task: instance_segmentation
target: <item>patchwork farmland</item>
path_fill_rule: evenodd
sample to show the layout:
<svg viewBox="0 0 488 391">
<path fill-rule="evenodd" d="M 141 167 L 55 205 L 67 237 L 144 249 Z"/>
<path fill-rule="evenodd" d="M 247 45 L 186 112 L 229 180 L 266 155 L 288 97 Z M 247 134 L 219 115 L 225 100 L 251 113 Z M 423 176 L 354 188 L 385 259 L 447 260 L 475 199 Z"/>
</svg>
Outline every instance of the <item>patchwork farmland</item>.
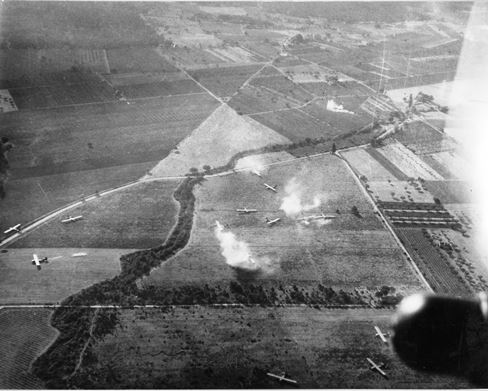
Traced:
<svg viewBox="0 0 488 391">
<path fill-rule="evenodd" d="M 4 20 L 0 42 L 0 241 L 0 386 L 7 388 L 89 389 L 192 388 L 275 388 L 283 386 L 313 388 L 476 388 L 480 384 L 450 374 L 436 375 L 411 369 L 401 361 L 390 342 L 391 321 L 402 298 L 419 291 L 470 297 L 488 289 L 488 260 L 475 245 L 480 216 L 464 174 L 472 165 L 447 133 L 453 111 L 447 98 L 460 58 L 472 3 L 283 3 L 109 3 L 79 4 L 7 2 L 1 6 Z M 385 333 L 387 343 L 375 337 L 375 325 Z M 65 224 L 60 220 L 80 214 L 81 220 Z M 374 370 L 366 359 L 372 359 L 386 374 Z M 34 254 L 49 262 L 33 265 Z"/>
</svg>

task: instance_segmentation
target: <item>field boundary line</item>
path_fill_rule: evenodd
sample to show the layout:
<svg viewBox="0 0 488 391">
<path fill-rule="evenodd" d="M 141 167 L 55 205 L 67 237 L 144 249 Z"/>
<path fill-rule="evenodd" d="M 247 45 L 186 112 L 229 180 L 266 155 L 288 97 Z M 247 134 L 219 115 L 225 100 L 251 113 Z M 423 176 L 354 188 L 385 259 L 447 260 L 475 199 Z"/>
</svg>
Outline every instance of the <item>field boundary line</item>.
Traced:
<svg viewBox="0 0 488 391">
<path fill-rule="evenodd" d="M 339 150 L 337 153 L 338 156 L 344 163 L 352 173 L 355 180 L 358 184 L 362 191 L 373 206 L 375 211 L 380 218 L 383 224 L 388 230 L 391 234 L 394 239 L 402 250 L 418 275 L 425 286 L 430 292 L 434 292 L 432 288 L 423 275 L 415 262 L 390 225 L 382 212 L 375 202 L 371 195 L 367 191 L 364 187 L 357 173 L 346 159 L 341 154 Z"/>
<path fill-rule="evenodd" d="M 157 309 L 162 308 L 166 309 L 185 308 L 199 307 L 220 308 L 243 308 L 258 307 L 263 308 L 262 304 L 227 303 L 215 303 L 213 304 L 159 304 L 137 305 L 128 306 L 114 305 L 78 305 L 74 306 L 70 305 L 55 304 L 9 305 L 0 305 L 0 310 L 17 309 L 23 310 L 34 309 L 40 309 L 75 308 L 94 309 L 98 310 L 103 309 L 116 309 L 127 310 L 144 309 L 153 308 Z M 358 309 L 391 310 L 397 308 L 394 305 L 372 306 L 368 304 L 317 304 L 313 303 L 307 304 L 286 304 L 271 305 L 266 305 L 265 308 L 291 308 L 295 307 L 312 308 L 316 306 L 326 310 L 341 309 L 347 309 L 351 310 Z"/>
</svg>

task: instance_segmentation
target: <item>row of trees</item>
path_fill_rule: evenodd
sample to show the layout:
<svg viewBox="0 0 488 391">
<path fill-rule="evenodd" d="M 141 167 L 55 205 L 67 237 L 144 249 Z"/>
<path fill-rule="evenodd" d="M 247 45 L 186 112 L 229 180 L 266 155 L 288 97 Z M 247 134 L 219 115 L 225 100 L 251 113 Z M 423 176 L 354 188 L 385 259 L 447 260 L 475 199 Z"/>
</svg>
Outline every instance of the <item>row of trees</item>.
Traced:
<svg viewBox="0 0 488 391">
<path fill-rule="evenodd" d="M 149 286 L 140 291 L 141 304 L 152 305 L 193 305 L 236 304 L 270 306 L 289 304 L 324 305 L 365 305 L 364 301 L 355 293 L 338 290 L 318 284 L 312 287 L 300 288 L 295 285 L 288 285 L 268 286 L 258 283 L 231 281 L 223 286 L 193 285 L 187 285 L 176 287 Z"/>
</svg>

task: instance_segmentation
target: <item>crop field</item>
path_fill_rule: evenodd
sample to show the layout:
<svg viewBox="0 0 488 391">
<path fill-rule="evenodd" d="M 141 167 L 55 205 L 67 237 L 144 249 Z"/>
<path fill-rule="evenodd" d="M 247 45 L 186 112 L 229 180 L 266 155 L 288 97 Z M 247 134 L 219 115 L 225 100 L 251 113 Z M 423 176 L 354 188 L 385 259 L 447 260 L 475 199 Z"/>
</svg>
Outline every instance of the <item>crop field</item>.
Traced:
<svg viewBox="0 0 488 391">
<path fill-rule="evenodd" d="M 320 82 L 310 83 L 311 82 L 300 83 L 300 87 L 301 86 L 313 94 L 320 96 L 347 97 L 363 97 L 363 101 L 369 96 L 375 93 L 375 92 L 368 88 L 356 82 L 352 81 L 343 81 L 333 84 L 329 84 L 324 82 Z"/>
<path fill-rule="evenodd" d="M 434 129 L 430 126 L 426 124 L 421 121 L 415 121 L 403 125 L 403 129 L 395 133 L 395 138 L 401 143 L 410 148 L 416 149 L 417 145 L 421 146 L 426 143 L 430 143 L 434 141 L 441 141 L 445 138 L 444 135 Z"/>
<path fill-rule="evenodd" d="M 480 292 L 484 291 L 488 288 L 487 277 L 488 279 L 487 258 L 476 248 L 475 241 L 470 237 L 466 237 L 457 231 L 448 229 L 436 230 L 430 229 L 428 234 L 433 245 L 444 255 L 454 262 L 459 272 L 463 277 L 468 286 L 475 292 Z"/>
<path fill-rule="evenodd" d="M 251 252 L 251 256 L 264 262 L 263 273 L 256 277 L 262 283 L 296 282 L 305 287 L 319 283 L 350 289 L 357 286 L 393 285 L 402 290 L 416 289 L 420 287 L 418 280 L 391 236 L 382 225 L 343 162 L 335 156 L 326 155 L 319 157 L 274 165 L 260 178 L 256 175 L 244 172 L 223 177 L 208 178 L 197 191 L 196 215 L 191 238 L 187 247 L 144 279 L 143 286 L 157 285 L 172 286 L 190 283 L 229 281 L 235 278 L 236 271 L 227 265 L 214 232 L 216 220 L 224 225 L 224 229 L 234 233 L 237 239 L 248 243 Z M 310 210 L 294 215 L 290 211 L 288 217 L 281 208 L 294 187 L 299 189 L 300 202 Z M 321 212 L 339 214 L 327 223 L 300 223 L 296 218 Z M 257 208 L 257 213 L 239 216 L 235 208 Z M 265 217 L 283 219 L 276 226 L 270 227 L 265 224 Z M 277 186 L 278 194 L 264 188 L 264 182 Z M 353 205 L 357 207 L 361 217 L 354 216 L 350 211 Z"/>
<path fill-rule="evenodd" d="M 129 86 L 135 84 L 147 84 L 155 82 L 156 83 L 164 81 L 172 82 L 176 81 L 185 80 L 189 78 L 184 72 L 180 71 L 173 72 L 162 72 L 140 73 L 109 74 L 102 75 L 112 86 L 116 87 L 125 86 Z"/>
<path fill-rule="evenodd" d="M 8 181 L 6 187 L 6 197 L 0 201 L 0 207 L 2 211 L 2 218 L 0 222 L 0 228 L 2 232 L 9 227 L 19 223 L 24 224 L 55 209 L 99 191 L 112 188 L 138 179 L 156 165 L 157 161 L 144 163 L 110 167 L 98 169 L 72 172 L 62 174 L 48 175 L 18 179 L 13 178 Z"/>
<path fill-rule="evenodd" d="M 11 112 L 3 124 L 4 133 L 16 146 L 16 152 L 11 154 L 10 162 L 14 177 L 24 177 L 76 171 L 158 160 L 164 158 L 171 149 L 201 123 L 217 106 L 217 102 L 207 94 L 196 94 L 155 99 L 129 105 L 125 103 L 111 104 L 105 106 L 70 108 L 32 114 L 24 117 Z M 180 110 L 182 106 L 187 107 L 185 111 Z"/>
<path fill-rule="evenodd" d="M 190 168 L 196 168 L 200 170 L 206 165 L 215 168 L 227 164 L 235 153 L 258 148 L 273 144 L 288 144 L 289 140 L 272 130 L 262 125 L 251 118 L 238 115 L 235 111 L 226 105 L 222 105 L 209 116 L 189 137 L 184 140 L 163 160 L 151 171 L 153 176 L 166 176 L 183 175 L 189 172 Z"/>
<path fill-rule="evenodd" d="M 262 60 L 262 58 L 256 56 L 242 48 L 237 46 L 229 46 L 222 48 L 218 48 L 206 49 L 206 51 L 228 63 L 244 64 L 253 63 Z"/>
<path fill-rule="evenodd" d="M 19 49 L 14 48 L 6 50 L 0 50 L 0 79 L 2 84 L 8 84 L 13 87 L 26 87 L 35 85 L 46 76 L 49 78 L 54 74 L 61 74 L 66 71 L 70 71 L 74 67 L 84 69 L 88 69 L 95 72 L 108 73 L 105 50 L 101 49 Z"/>
<path fill-rule="evenodd" d="M 419 388 L 454 387 L 470 387 L 464 381 L 448 376 L 438 376 L 415 372 L 404 365 L 393 353 L 390 348 L 374 337 L 374 325 L 387 330 L 392 313 L 384 310 L 359 309 L 345 310 L 318 310 L 305 307 L 267 308 L 251 307 L 218 308 L 189 306 L 162 311 L 157 309 L 133 310 L 123 310 L 120 314 L 120 325 L 113 334 L 96 343 L 94 350 L 96 360 L 85 364 L 80 368 L 79 377 L 87 379 L 87 373 L 91 374 L 99 387 L 106 388 L 267 388 L 283 387 L 283 384 L 267 376 L 265 372 L 280 373 L 285 372 L 289 378 L 295 379 L 301 388 L 342 388 L 355 387 L 370 388 L 415 386 Z M 366 356 L 387 364 L 388 381 L 369 369 Z"/>
<path fill-rule="evenodd" d="M 391 173 L 396 179 L 401 181 L 405 181 L 410 178 L 404 173 L 395 165 L 382 154 L 379 152 L 378 148 L 366 147 L 366 151 L 381 165 Z"/>
<path fill-rule="evenodd" d="M 273 77 L 256 77 L 251 80 L 250 85 L 271 91 L 284 96 L 300 102 L 304 103 L 312 99 L 312 95 L 304 89 L 294 83 L 290 80 L 283 76 L 277 76 Z"/>
<path fill-rule="evenodd" d="M 291 109 L 290 110 L 260 114 L 251 115 L 251 117 L 266 126 L 276 131 L 294 142 L 307 138 L 327 137 L 332 128 L 335 135 L 335 129 L 323 122 L 306 114 L 303 110 Z"/>
<path fill-rule="evenodd" d="M 152 82 L 141 84 L 134 84 L 117 87 L 124 95 L 127 99 L 134 99 L 148 97 L 165 96 L 180 95 L 204 92 L 199 85 L 190 79 L 182 79 L 184 80 Z"/>
<path fill-rule="evenodd" d="M 270 43 L 265 42 L 258 39 L 245 39 L 239 38 L 239 42 L 241 46 L 254 53 L 263 57 L 262 58 L 266 60 L 270 60 L 276 57 L 279 53 L 279 47 Z"/>
<path fill-rule="evenodd" d="M 322 67 L 316 64 L 302 64 L 304 65 L 285 66 L 287 67 L 281 66 L 280 68 L 293 82 L 302 84 L 303 83 L 314 83 L 325 82 L 328 78 L 337 74 L 338 73 L 334 71 L 325 67 Z"/>
<path fill-rule="evenodd" d="M 296 100 L 276 93 L 276 92 L 261 88 L 248 85 L 245 87 L 240 89 L 232 98 L 229 102 L 229 106 L 236 110 L 239 114 L 253 114 L 281 110 L 286 110 L 295 107 L 300 106 L 302 103 Z"/>
<path fill-rule="evenodd" d="M 364 148 L 357 148 L 340 153 L 350 164 L 351 164 L 355 171 L 359 173 L 359 175 L 365 176 L 368 182 L 373 181 L 384 181 L 388 180 L 392 181 L 396 180 L 395 176 L 370 155 Z"/>
<path fill-rule="evenodd" d="M 470 296 L 471 292 L 456 268 L 446 257 L 439 253 L 426 237 L 422 230 L 418 228 L 397 228 L 395 229 L 400 239 L 428 282 L 436 293 L 445 294 Z"/>
<path fill-rule="evenodd" d="M 161 55 L 168 60 L 186 69 L 196 69 L 206 67 L 214 67 L 218 64 L 223 66 L 227 63 L 220 58 L 202 49 L 192 48 L 193 49 L 175 47 L 175 48 L 160 49 Z"/>
<path fill-rule="evenodd" d="M 173 198 L 173 193 L 181 180 L 172 180 L 143 183 L 87 202 L 81 206 L 70 211 L 71 216 L 83 215 L 83 219 L 74 223 L 64 224 L 60 221 L 66 216 L 59 216 L 13 244 L 16 248 L 42 247 L 76 247 L 99 248 L 150 248 L 158 246 L 163 243 L 176 221 L 178 205 Z"/>
<path fill-rule="evenodd" d="M 336 104 L 344 106 L 342 107 L 349 112 L 341 112 L 328 110 L 327 107 L 329 100 L 318 100 L 306 106 L 303 111 L 337 129 L 343 134 L 350 131 L 356 131 L 361 129 L 372 122 L 371 117 L 362 111 L 359 107 L 361 100 L 350 98 L 345 98 L 337 101 L 333 100 Z"/>
<path fill-rule="evenodd" d="M 39 248 L 13 249 L 9 248 L 7 253 L 0 253 L 0 304 L 33 304 L 56 303 L 75 293 L 96 283 L 120 274 L 120 266 L 119 259 L 121 255 L 135 251 L 131 249 L 102 249 L 80 248 Z M 49 263 L 43 264 L 40 272 L 31 262 L 34 253 L 41 258 L 47 255 Z M 72 256 L 83 252 L 86 256 Z"/>
<path fill-rule="evenodd" d="M 406 176 L 413 178 L 422 178 L 426 180 L 443 180 L 442 176 L 425 163 L 406 147 L 400 143 L 390 143 L 376 150 L 380 153 L 393 164 L 399 168 Z"/>
<path fill-rule="evenodd" d="M 248 66 L 232 67 L 222 68 L 224 67 L 202 69 L 198 69 L 190 72 L 191 75 L 204 86 L 217 96 L 226 97 L 233 95 L 249 77 L 259 70 L 261 66 L 251 65 L 246 65 Z"/>
<path fill-rule="evenodd" d="M 440 199 L 442 203 L 468 203 L 473 202 L 473 197 L 472 190 L 468 182 L 464 181 L 445 181 L 440 180 L 436 181 L 426 181 L 425 185 L 429 192 L 435 197 Z"/>
<path fill-rule="evenodd" d="M 112 101 L 116 100 L 115 91 L 108 84 L 96 79 L 90 77 L 83 81 L 75 84 L 57 85 L 33 87 L 11 88 L 10 92 L 19 110 L 32 109 L 47 108 L 70 105 Z"/>
<path fill-rule="evenodd" d="M 301 45 L 288 50 L 291 54 L 312 62 L 320 64 L 323 63 L 329 59 L 332 53 L 342 50 L 335 48 L 327 48 L 321 49 L 320 47 L 312 45 L 307 46 Z"/>
<path fill-rule="evenodd" d="M 56 329 L 52 328 L 49 324 L 49 320 L 53 310 L 37 308 L 35 309 L 0 309 L 0 327 L 2 331 L 0 334 L 0 387 L 3 389 L 40 389 L 45 388 L 41 381 L 30 373 L 30 363 L 49 346 L 54 340 L 58 333 Z"/>
<path fill-rule="evenodd" d="M 147 47 L 128 47 L 124 48 L 107 50 L 107 55 L 111 73 L 151 72 L 173 72 L 177 70 L 174 66 L 159 54 L 155 48 Z"/>
</svg>

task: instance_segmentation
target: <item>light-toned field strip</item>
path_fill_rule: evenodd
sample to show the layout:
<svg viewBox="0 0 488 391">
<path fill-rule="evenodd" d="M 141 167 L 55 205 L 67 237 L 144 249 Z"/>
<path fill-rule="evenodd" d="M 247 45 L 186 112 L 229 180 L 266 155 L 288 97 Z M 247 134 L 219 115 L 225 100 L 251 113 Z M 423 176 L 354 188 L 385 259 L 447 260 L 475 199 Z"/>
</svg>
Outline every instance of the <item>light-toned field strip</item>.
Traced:
<svg viewBox="0 0 488 391">
<path fill-rule="evenodd" d="M 377 149 L 383 156 L 396 166 L 409 177 L 416 178 L 420 177 L 427 180 L 443 180 L 444 178 L 420 159 L 411 151 L 402 144 L 398 142 L 393 143 Z"/>
<path fill-rule="evenodd" d="M 346 152 L 342 152 L 342 154 L 348 161 L 358 172 L 366 177 L 368 181 L 383 181 L 388 180 L 396 181 L 396 177 L 392 174 L 367 152 L 361 148 L 357 148 Z"/>
<path fill-rule="evenodd" d="M 337 155 L 341 157 L 345 164 L 349 169 L 362 191 L 365 196 L 370 202 L 372 205 L 374 210 L 378 215 L 382 221 L 384 226 L 386 227 L 393 237 L 398 245 L 402 250 L 406 256 L 415 271 L 424 285 L 429 291 L 433 292 L 433 290 L 425 278 L 396 234 L 388 221 L 372 197 L 365 188 L 357 173 L 355 171 L 351 165 L 342 155 L 342 151 L 338 151 Z"/>
</svg>

